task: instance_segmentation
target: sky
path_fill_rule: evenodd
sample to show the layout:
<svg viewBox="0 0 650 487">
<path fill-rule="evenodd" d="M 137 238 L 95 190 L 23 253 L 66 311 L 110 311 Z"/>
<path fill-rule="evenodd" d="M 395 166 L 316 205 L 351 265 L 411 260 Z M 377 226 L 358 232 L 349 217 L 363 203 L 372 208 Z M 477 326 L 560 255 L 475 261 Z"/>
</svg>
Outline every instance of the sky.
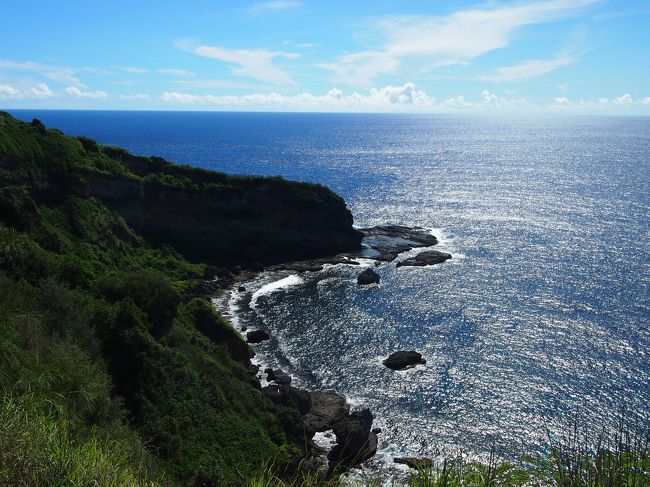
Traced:
<svg viewBox="0 0 650 487">
<path fill-rule="evenodd" d="M 23 0 L 3 3 L 0 18 L 0 108 L 283 111 L 386 112 L 582 113 L 650 116 L 650 0 L 487 0 L 333 1 L 302 0 L 238 1 L 129 1 Z"/>
</svg>

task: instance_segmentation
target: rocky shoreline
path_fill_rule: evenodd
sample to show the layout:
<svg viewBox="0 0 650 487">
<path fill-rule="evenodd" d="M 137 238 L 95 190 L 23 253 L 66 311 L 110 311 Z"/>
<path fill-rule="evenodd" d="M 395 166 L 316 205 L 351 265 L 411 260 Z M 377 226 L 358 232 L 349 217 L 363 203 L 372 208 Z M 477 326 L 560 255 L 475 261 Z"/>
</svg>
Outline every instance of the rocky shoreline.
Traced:
<svg viewBox="0 0 650 487">
<path fill-rule="evenodd" d="M 277 405 L 292 407 L 301 415 L 307 444 L 307 455 L 303 462 L 304 468 L 323 471 L 329 476 L 344 472 L 372 457 L 377 452 L 379 428 L 371 427 L 374 418 L 369 408 L 353 411 L 344 396 L 334 391 L 311 391 L 292 386 L 292 377 L 280 369 L 265 368 L 262 374 L 259 366 L 250 364 L 250 369 L 260 383 L 260 389 L 269 400 Z M 233 268 L 224 272 L 207 286 L 212 288 L 212 295 L 247 291 L 246 283 L 254 279 L 262 272 L 317 272 L 323 270 L 324 266 L 342 264 L 359 267 L 358 259 L 370 259 L 375 261 L 375 266 L 393 262 L 403 253 L 415 249 L 432 247 L 438 244 L 438 239 L 424 228 L 393 225 L 383 225 L 358 230 L 363 234 L 362 250 L 338 254 L 331 257 L 306 260 L 249 269 Z M 418 352 L 399 352 L 392 353 L 383 364 L 396 371 L 426 363 Z M 419 266 L 439 264 L 451 258 L 450 254 L 429 250 L 396 263 L 397 267 L 413 265 Z M 261 329 L 249 330 L 242 326 L 239 331 L 249 344 L 253 346 L 270 338 L 268 331 Z M 370 268 L 366 268 L 369 282 L 362 282 L 363 278 L 359 275 L 359 285 L 379 283 L 379 276 Z M 317 434 L 328 438 L 329 448 L 323 447 L 316 439 Z M 425 258 L 417 259 L 423 253 Z M 394 362 L 397 355 L 399 363 Z M 262 386 L 261 379 L 267 384 Z"/>
</svg>

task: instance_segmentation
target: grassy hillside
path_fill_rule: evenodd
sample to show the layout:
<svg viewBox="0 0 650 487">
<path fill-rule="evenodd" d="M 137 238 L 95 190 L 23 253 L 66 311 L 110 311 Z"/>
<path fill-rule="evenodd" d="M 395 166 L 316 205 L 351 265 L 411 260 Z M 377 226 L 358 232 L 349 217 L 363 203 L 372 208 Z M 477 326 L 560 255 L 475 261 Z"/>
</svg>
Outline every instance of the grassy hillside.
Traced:
<svg viewBox="0 0 650 487">
<path fill-rule="evenodd" d="M 92 141 L 67 137 L 36 122 L 28 125 L 0 114 L 0 395 L 0 485 L 131 485 L 153 483 L 187 485 L 238 485 L 271 458 L 283 464 L 299 454 L 302 442 L 300 422 L 293 410 L 276 408 L 264 398 L 248 368 L 248 346 L 197 290 L 204 279 L 213 277 L 217 269 L 201 263 L 191 263 L 171 247 L 158 242 L 153 246 L 99 199 L 78 191 L 89 174 L 102 174 L 140 182 L 143 178 L 106 154 Z M 211 339 L 199 330 L 210 331 Z"/>
</svg>

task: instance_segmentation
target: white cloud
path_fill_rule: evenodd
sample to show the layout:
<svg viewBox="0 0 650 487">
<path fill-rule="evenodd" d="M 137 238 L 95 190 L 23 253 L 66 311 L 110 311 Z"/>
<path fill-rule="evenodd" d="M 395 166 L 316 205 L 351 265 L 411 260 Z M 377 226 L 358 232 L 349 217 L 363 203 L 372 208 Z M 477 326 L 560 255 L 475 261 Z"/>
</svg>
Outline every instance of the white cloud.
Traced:
<svg viewBox="0 0 650 487">
<path fill-rule="evenodd" d="M 260 89 L 260 84 L 255 82 L 244 82 L 220 79 L 209 79 L 197 80 L 194 79 L 190 80 L 172 80 L 171 83 L 181 86 L 202 89 Z"/>
<path fill-rule="evenodd" d="M 569 56 L 565 56 L 550 60 L 531 60 L 525 61 L 517 65 L 498 68 L 493 74 L 480 77 L 485 80 L 499 82 L 521 81 L 541 76 L 559 68 L 567 66 L 573 63 L 575 59 Z"/>
<path fill-rule="evenodd" d="M 275 0 L 271 1 L 262 2 L 255 4 L 246 10 L 252 12 L 274 11 L 295 9 L 302 6 L 302 2 L 295 0 Z"/>
<path fill-rule="evenodd" d="M 54 96 L 54 93 L 50 89 L 47 84 L 43 83 L 38 83 L 35 87 L 30 90 L 30 94 L 35 98 L 46 98 Z"/>
<path fill-rule="evenodd" d="M 229 64 L 232 72 L 236 75 L 250 78 L 278 85 L 292 85 L 296 82 L 286 73 L 278 67 L 273 65 L 273 61 L 278 58 L 296 59 L 301 55 L 294 53 L 264 50 L 228 49 L 217 46 L 211 46 L 203 45 L 196 47 L 192 47 L 183 41 L 175 43 L 177 47 L 188 50 L 200 56 L 219 60 Z"/>
<path fill-rule="evenodd" d="M 508 45 L 512 34 L 516 29 L 526 25 L 549 22 L 573 14 L 580 8 L 593 4 L 599 0 L 549 0 L 527 3 L 518 3 L 492 8 L 475 8 L 458 11 L 447 16 L 397 16 L 387 17 L 377 22 L 376 27 L 387 39 L 380 48 L 342 55 L 335 63 L 323 64 L 319 66 L 334 72 L 337 79 L 355 85 L 368 86 L 377 75 L 396 73 L 399 67 L 401 73 L 406 68 L 421 73 L 442 66 L 467 63 L 479 56 Z M 542 69 L 543 66 L 530 65 L 526 69 Z"/>
<path fill-rule="evenodd" d="M 136 67 L 130 66 L 113 66 L 113 68 L 127 73 L 136 74 L 145 74 L 150 72 L 150 70 L 143 68 Z"/>
<path fill-rule="evenodd" d="M 48 71 L 42 73 L 45 77 L 53 81 L 63 84 L 76 86 L 82 88 L 87 87 L 74 75 L 74 71 L 69 69 L 62 70 Z"/>
<path fill-rule="evenodd" d="M 163 74 L 175 76 L 181 76 L 185 77 L 189 76 L 193 76 L 196 74 L 195 73 L 184 69 L 170 68 L 164 68 L 156 70 L 158 73 Z"/>
<path fill-rule="evenodd" d="M 347 112 L 351 111 L 430 112 L 453 112 L 464 111 L 479 112 L 538 113 L 558 111 L 573 113 L 592 111 L 596 113 L 616 113 L 626 108 L 620 105 L 650 106 L 650 97 L 637 101 L 625 95 L 614 99 L 604 98 L 574 101 L 565 96 L 553 98 L 550 103 L 540 104 L 531 102 L 524 98 L 513 98 L 500 96 L 487 90 L 482 91 L 479 98 L 469 99 L 462 95 L 439 100 L 416 87 L 414 83 L 409 82 L 399 86 L 386 86 L 382 88 L 372 88 L 364 93 L 354 92 L 347 94 L 339 88 L 333 88 L 323 95 L 316 95 L 306 92 L 295 95 L 285 95 L 274 92 L 266 93 L 254 93 L 243 95 L 229 95 L 195 94 L 183 92 L 169 91 L 162 94 L 162 100 L 170 104 L 185 106 L 191 105 L 204 108 L 294 111 L 326 111 Z"/>
<path fill-rule="evenodd" d="M 600 97 L 596 99 L 589 99 L 571 100 L 565 97 L 554 98 L 553 103 L 550 108 L 555 110 L 588 111 L 615 113 L 626 112 L 631 109 L 643 107 L 650 105 L 650 97 L 637 101 L 629 94 L 625 94 L 614 98 Z"/>
<path fill-rule="evenodd" d="M 435 98 L 430 97 L 423 91 L 417 89 L 413 83 L 406 83 L 401 86 L 388 86 L 378 89 L 373 88 L 365 95 L 355 92 L 346 96 L 340 89 L 334 88 L 330 89 L 325 95 L 315 95 L 307 92 L 296 95 L 283 95 L 275 92 L 267 93 L 258 93 L 243 95 L 200 95 L 178 92 L 166 92 L 161 96 L 165 102 L 237 108 L 259 108 L 289 110 L 315 110 L 338 111 L 379 110 L 394 110 L 398 111 L 406 107 L 415 110 L 430 109 L 436 105 Z"/>
<path fill-rule="evenodd" d="M 50 89 L 46 83 L 39 83 L 30 88 L 19 89 L 9 85 L 0 84 L 0 99 L 4 100 L 9 99 L 20 99 L 27 98 L 40 99 L 53 97 L 54 93 Z"/>
<path fill-rule="evenodd" d="M 13 87 L 8 85 L 0 84 L 0 100 L 15 99 L 20 99 L 23 97 L 23 93 L 19 90 Z"/>
<path fill-rule="evenodd" d="M 86 86 L 75 76 L 75 70 L 71 68 L 58 66 L 48 65 L 32 62 L 30 61 L 18 62 L 7 60 L 0 60 L 0 69 L 3 69 L 17 71 L 26 71 L 37 72 L 44 77 L 62 84 L 77 86 L 82 88 Z"/>
<path fill-rule="evenodd" d="M 612 102 L 613 103 L 617 105 L 630 105 L 634 103 L 634 101 L 630 94 L 625 94 L 623 95 L 613 99 Z"/>
<path fill-rule="evenodd" d="M 134 93 L 132 94 L 122 94 L 117 97 L 124 100 L 148 100 L 152 97 L 148 94 L 140 93 Z"/>
<path fill-rule="evenodd" d="M 89 98 L 98 99 L 105 98 L 108 96 L 106 92 L 102 91 L 81 91 L 78 87 L 74 86 L 69 86 L 65 88 L 65 92 L 72 96 L 79 98 Z"/>
<path fill-rule="evenodd" d="M 472 105 L 466 101 L 464 96 L 460 95 L 455 97 L 449 98 L 444 102 L 445 105 L 451 107 L 466 107 Z"/>
</svg>

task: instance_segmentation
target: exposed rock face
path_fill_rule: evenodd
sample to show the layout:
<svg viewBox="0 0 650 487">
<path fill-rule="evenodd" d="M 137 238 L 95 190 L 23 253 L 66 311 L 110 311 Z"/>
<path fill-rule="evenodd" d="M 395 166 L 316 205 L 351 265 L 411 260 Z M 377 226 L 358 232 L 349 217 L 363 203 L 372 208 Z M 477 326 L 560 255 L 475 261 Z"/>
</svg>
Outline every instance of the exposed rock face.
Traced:
<svg viewBox="0 0 650 487">
<path fill-rule="evenodd" d="M 353 412 L 339 420 L 334 426 L 333 430 L 337 440 L 337 444 L 330 452 L 328 456 L 330 464 L 330 471 L 340 470 L 344 470 L 350 467 L 361 463 L 368 458 L 376 453 L 377 445 L 377 438 L 376 434 L 371 432 L 373 417 L 371 413 L 368 409 L 363 409 L 365 410 Z"/>
<path fill-rule="evenodd" d="M 350 413 L 350 406 L 342 395 L 329 391 L 320 391 L 310 392 L 287 385 L 271 384 L 261 390 L 274 404 L 293 407 L 302 415 L 305 437 L 309 439 L 313 438 L 315 433 L 333 430 L 336 440 L 336 444 L 328 453 L 313 443 L 311 449 L 311 457 L 307 459 L 307 464 L 319 465 L 328 464 L 328 476 L 338 473 L 359 464 L 376 453 L 378 441 L 376 430 L 372 430 L 373 416 L 369 410 L 357 411 Z"/>
<path fill-rule="evenodd" d="M 316 391 L 311 393 L 311 408 L 308 414 L 303 417 L 304 422 L 307 429 L 316 432 L 325 431 L 334 427 L 334 424 L 348 414 L 350 409 L 349 405 L 343 396 L 334 392 L 326 391 Z"/>
<path fill-rule="evenodd" d="M 311 394 L 307 391 L 288 385 L 276 385 L 272 384 L 262 389 L 263 393 L 274 403 L 280 405 L 292 407 L 298 411 L 303 416 L 307 414 L 311 408 Z"/>
<path fill-rule="evenodd" d="M 258 330 L 249 331 L 246 335 L 248 343 L 252 343 L 255 344 L 270 339 L 269 333 L 264 330 Z"/>
<path fill-rule="evenodd" d="M 434 250 L 422 252 L 413 257 L 404 260 L 397 263 L 395 267 L 410 266 L 426 266 L 438 264 L 445 262 L 447 260 L 452 258 L 451 254 Z"/>
<path fill-rule="evenodd" d="M 142 158 L 121 152 L 108 154 L 145 179 L 140 180 L 98 173 L 84 174 L 84 184 L 76 190 L 84 195 L 96 197 L 123 217 L 131 227 L 151 241 L 170 244 L 192 259 L 219 264 L 252 263 L 269 264 L 328 256 L 360 248 L 362 234 L 352 227 L 352 216 L 342 199 L 323 186 L 305 183 L 290 182 L 276 178 L 233 178 L 224 174 L 179 166 L 157 159 Z M 169 174 L 192 182 L 185 187 L 167 185 L 165 178 Z"/>
<path fill-rule="evenodd" d="M 422 358 L 421 354 L 415 351 L 399 351 L 393 353 L 386 359 L 382 362 L 385 366 L 394 370 L 402 370 L 413 367 L 418 364 L 426 364 L 426 360 Z"/>
<path fill-rule="evenodd" d="M 283 371 L 284 370 L 278 369 L 266 368 L 264 372 L 268 374 L 267 375 L 268 380 L 274 382 L 279 385 L 289 385 L 292 379 L 290 375 Z"/>
<path fill-rule="evenodd" d="M 380 277 L 372 268 L 367 268 L 358 276 L 357 281 L 357 285 L 363 285 L 378 284 L 380 281 Z"/>
<path fill-rule="evenodd" d="M 232 358 L 241 363 L 248 364 L 250 357 L 250 349 L 235 330 L 226 322 L 217 315 L 212 308 L 206 306 L 195 309 L 195 322 L 197 327 L 200 331 L 214 342 L 218 344 L 225 344 Z"/>
<path fill-rule="evenodd" d="M 396 258 L 398 254 L 415 248 L 435 246 L 438 242 L 437 238 L 429 233 L 426 229 L 415 227 L 414 228 L 396 225 L 383 225 L 359 230 L 364 234 L 363 245 L 377 254 L 368 256 L 379 261 L 392 261 Z"/>
<path fill-rule="evenodd" d="M 404 464 L 411 468 L 418 470 L 421 470 L 433 467 L 433 460 L 429 458 L 423 457 L 396 457 L 393 462 L 400 464 Z"/>
</svg>

